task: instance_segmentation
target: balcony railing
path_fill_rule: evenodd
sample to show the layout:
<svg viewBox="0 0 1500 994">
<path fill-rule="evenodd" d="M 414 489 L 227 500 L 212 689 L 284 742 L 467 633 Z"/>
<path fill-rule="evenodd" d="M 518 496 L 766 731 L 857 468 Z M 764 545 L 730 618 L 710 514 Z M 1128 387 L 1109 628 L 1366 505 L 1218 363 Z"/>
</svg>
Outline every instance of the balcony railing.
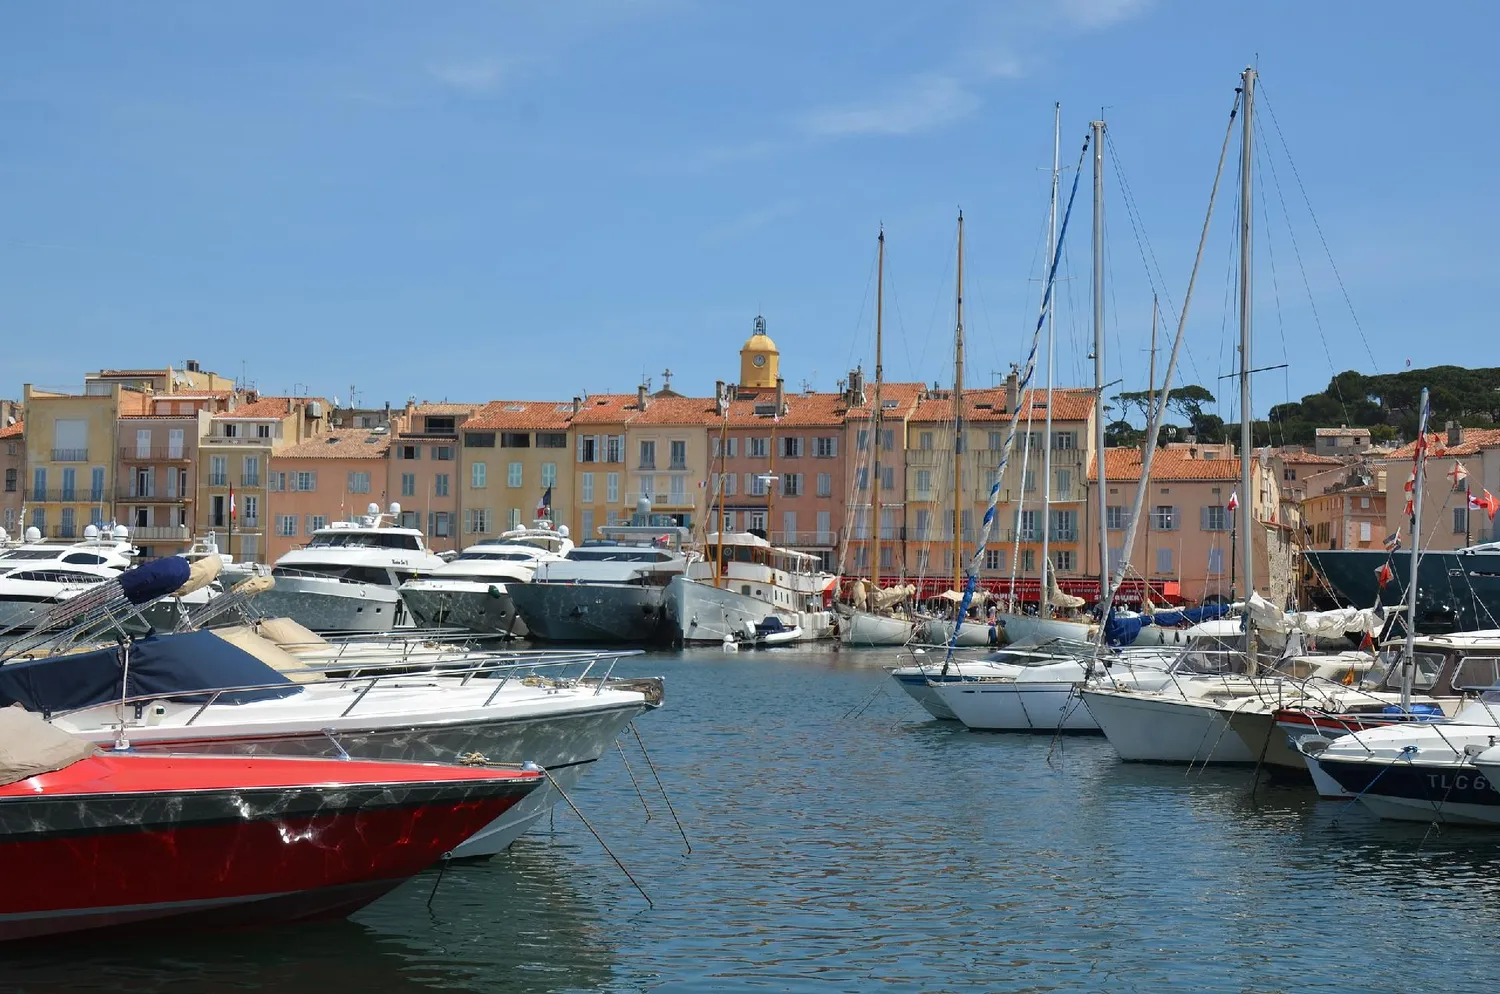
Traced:
<svg viewBox="0 0 1500 994">
<path fill-rule="evenodd" d="M 1077 541 L 1077 530 L 1070 528 L 1065 529 L 1061 528 L 1054 528 L 1051 533 L 1051 541 L 1072 542 Z"/>
<path fill-rule="evenodd" d="M 190 529 L 186 526 L 138 526 L 130 529 L 131 539 L 136 542 L 149 541 L 172 541 L 185 542 L 190 540 Z"/>
<path fill-rule="evenodd" d="M 209 474 L 208 485 L 211 487 L 227 487 L 229 483 L 227 472 L 226 474 Z"/>
<path fill-rule="evenodd" d="M 85 488 L 48 488 L 44 489 L 29 489 L 24 492 L 24 499 L 29 503 L 101 503 L 108 499 L 104 490 L 93 490 Z"/>
<path fill-rule="evenodd" d="M 87 462 L 89 458 L 89 450 L 85 448 L 53 448 L 51 452 L 51 462 Z"/>
<path fill-rule="evenodd" d="M 202 440 L 208 444 L 217 444 L 234 445 L 238 444 L 249 445 L 269 446 L 273 442 L 272 438 L 256 436 L 231 436 L 211 435 Z"/>
<path fill-rule="evenodd" d="M 128 462 L 189 461 L 191 457 L 189 450 L 182 446 L 150 446 L 144 447 L 132 445 L 121 447 L 121 460 Z"/>
<path fill-rule="evenodd" d="M 184 503 L 190 500 L 190 496 L 181 494 L 168 494 L 163 487 L 157 486 L 144 492 L 127 484 L 122 484 L 115 490 L 115 500 L 131 501 L 139 503 L 158 502 Z"/>
<path fill-rule="evenodd" d="M 771 531 L 768 538 L 773 544 L 790 547 L 800 547 L 804 546 L 819 547 L 831 547 L 836 545 L 838 540 L 838 533 L 833 531 Z"/>
<path fill-rule="evenodd" d="M 646 494 L 650 499 L 653 507 L 689 508 L 696 506 L 697 498 L 697 490 L 678 493 L 666 493 Z M 642 495 L 641 493 L 626 493 L 627 505 L 633 508 Z"/>
</svg>

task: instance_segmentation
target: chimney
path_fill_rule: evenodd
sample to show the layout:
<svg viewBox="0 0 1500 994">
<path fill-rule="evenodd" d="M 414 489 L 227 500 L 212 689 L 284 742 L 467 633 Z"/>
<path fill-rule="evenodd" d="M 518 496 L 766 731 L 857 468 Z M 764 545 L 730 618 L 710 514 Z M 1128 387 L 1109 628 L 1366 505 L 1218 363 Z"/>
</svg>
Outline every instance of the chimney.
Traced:
<svg viewBox="0 0 1500 994">
<path fill-rule="evenodd" d="M 1019 391 L 1019 381 L 1018 368 L 1016 364 L 1011 364 L 1011 368 L 1006 378 L 1005 384 L 1006 398 L 1005 402 L 1006 408 L 1004 413 L 1015 413 L 1018 409 L 1020 400 Z"/>
<path fill-rule="evenodd" d="M 577 395 L 572 398 L 572 412 L 575 417 L 582 411 L 583 399 Z"/>
<path fill-rule="evenodd" d="M 1446 422 L 1447 446 L 1456 446 L 1462 444 L 1463 440 L 1463 427 L 1458 423 L 1454 421 Z"/>
<path fill-rule="evenodd" d="M 848 381 L 848 400 L 849 406 L 859 406 L 864 402 L 863 391 L 863 376 L 861 368 L 857 367 L 850 371 Z"/>
<path fill-rule="evenodd" d="M 383 423 L 389 424 L 391 420 L 391 406 L 388 400 L 384 404 L 384 414 Z"/>
<path fill-rule="evenodd" d="M 643 384 L 638 386 L 637 395 L 637 408 L 640 412 L 646 410 L 648 403 L 647 386 Z"/>
<path fill-rule="evenodd" d="M 784 384 L 784 378 L 777 376 L 775 387 L 776 392 L 775 397 L 776 410 L 778 416 L 783 416 L 786 412 Z"/>
<path fill-rule="evenodd" d="M 716 380 L 715 391 L 715 406 L 716 416 L 722 418 L 727 414 L 728 406 L 728 389 L 724 380 Z"/>
</svg>

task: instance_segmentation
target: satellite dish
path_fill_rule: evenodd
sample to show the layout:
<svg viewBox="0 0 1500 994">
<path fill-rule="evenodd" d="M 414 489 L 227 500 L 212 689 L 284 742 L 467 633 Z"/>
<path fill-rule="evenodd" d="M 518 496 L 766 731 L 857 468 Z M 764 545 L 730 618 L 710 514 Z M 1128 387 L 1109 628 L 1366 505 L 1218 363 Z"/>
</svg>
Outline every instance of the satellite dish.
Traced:
<svg viewBox="0 0 1500 994">
<path fill-rule="evenodd" d="M 91 524 L 86 526 L 83 533 L 85 539 L 90 541 L 95 540 L 99 537 L 99 529 L 95 524 Z"/>
<path fill-rule="evenodd" d="M 111 537 L 118 541 L 126 541 L 129 537 L 129 529 L 123 525 L 115 525 L 111 531 Z"/>
<path fill-rule="evenodd" d="M 24 533 L 24 538 L 27 543 L 39 543 L 42 539 L 42 534 L 39 528 L 33 526 L 26 529 Z"/>
<path fill-rule="evenodd" d="M 401 513 L 401 505 L 397 502 L 392 502 L 389 506 L 389 514 L 394 518 L 398 517 Z"/>
<path fill-rule="evenodd" d="M 379 504 L 372 502 L 367 505 L 367 509 L 366 514 L 374 516 L 378 516 L 380 512 Z"/>
<path fill-rule="evenodd" d="M 558 533 L 561 537 L 566 538 L 569 536 L 569 527 L 565 524 L 558 527 Z"/>
</svg>

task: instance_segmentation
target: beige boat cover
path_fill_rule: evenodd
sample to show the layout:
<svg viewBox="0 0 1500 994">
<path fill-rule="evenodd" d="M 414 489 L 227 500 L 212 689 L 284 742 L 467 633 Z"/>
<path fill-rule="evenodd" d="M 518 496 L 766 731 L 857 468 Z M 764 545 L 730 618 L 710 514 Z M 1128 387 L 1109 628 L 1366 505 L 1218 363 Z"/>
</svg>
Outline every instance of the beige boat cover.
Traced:
<svg viewBox="0 0 1500 994">
<path fill-rule="evenodd" d="M 1075 610 L 1083 606 L 1086 601 L 1082 598 L 1067 594 L 1060 589 L 1053 574 L 1049 568 L 1048 572 L 1049 594 L 1049 602 L 1053 606 L 1069 610 Z"/>
<path fill-rule="evenodd" d="M 267 575 L 258 575 L 245 580 L 234 586 L 234 591 L 238 594 L 249 597 L 271 589 L 275 585 L 274 577 Z"/>
<path fill-rule="evenodd" d="M 222 559 L 218 555 L 203 556 L 191 563 L 189 579 L 171 595 L 177 598 L 181 598 L 212 583 L 221 573 L 223 565 Z"/>
<path fill-rule="evenodd" d="M 322 675 L 307 668 L 302 662 L 275 643 L 243 625 L 209 629 L 214 635 L 252 655 L 295 682 L 305 683 L 320 680 Z"/>
<path fill-rule="evenodd" d="M 98 752 L 95 745 L 61 730 L 17 704 L 0 710 L 0 787 L 41 774 L 63 769 Z"/>
<path fill-rule="evenodd" d="M 871 597 L 871 610 L 878 613 L 912 597 L 916 591 L 915 586 L 910 584 L 898 585 L 876 591 Z"/>
<path fill-rule="evenodd" d="M 290 651 L 303 648 L 324 647 L 330 644 L 319 635 L 292 619 L 285 617 L 262 619 L 257 626 L 257 631 L 263 637 Z"/>
</svg>

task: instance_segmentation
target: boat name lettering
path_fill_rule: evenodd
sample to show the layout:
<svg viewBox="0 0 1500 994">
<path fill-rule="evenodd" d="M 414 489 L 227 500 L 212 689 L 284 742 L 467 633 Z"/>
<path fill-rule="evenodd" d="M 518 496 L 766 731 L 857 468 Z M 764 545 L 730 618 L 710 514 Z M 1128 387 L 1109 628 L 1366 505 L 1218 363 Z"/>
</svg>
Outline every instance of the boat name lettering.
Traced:
<svg viewBox="0 0 1500 994">
<path fill-rule="evenodd" d="M 1490 785 L 1488 780 L 1482 775 L 1471 776 L 1464 774 L 1460 774 L 1451 778 L 1444 774 L 1428 774 L 1429 783 L 1432 788 L 1446 791 L 1451 790 L 1465 791 L 1471 788 L 1477 791 L 1483 791 L 1488 789 Z"/>
</svg>

